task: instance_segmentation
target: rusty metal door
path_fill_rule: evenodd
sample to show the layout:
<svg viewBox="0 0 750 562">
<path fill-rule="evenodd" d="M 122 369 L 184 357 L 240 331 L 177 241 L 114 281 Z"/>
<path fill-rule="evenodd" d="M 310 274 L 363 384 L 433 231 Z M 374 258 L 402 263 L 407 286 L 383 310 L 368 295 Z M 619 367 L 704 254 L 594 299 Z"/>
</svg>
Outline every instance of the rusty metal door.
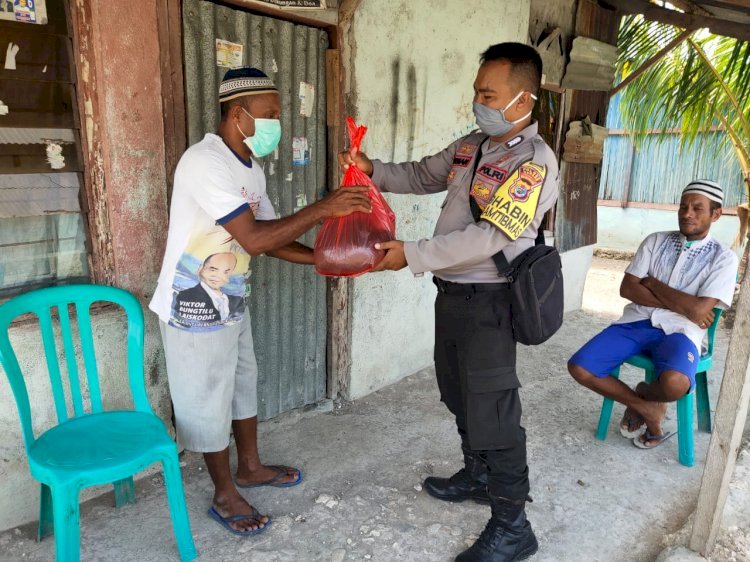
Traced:
<svg viewBox="0 0 750 562">
<path fill-rule="evenodd" d="M 282 110 L 282 138 L 277 152 L 262 159 L 270 198 L 279 216 L 286 216 L 319 198 L 326 188 L 326 107 L 325 52 L 328 46 L 328 35 L 321 30 L 221 6 L 202 0 L 183 0 L 183 30 L 188 138 L 190 146 L 201 140 L 206 132 L 216 132 L 219 122 L 218 87 L 227 68 L 217 65 L 217 52 L 223 64 L 248 65 L 260 68 L 274 80 L 281 94 Z M 260 256 L 251 262 L 248 302 L 252 319 L 256 354 L 259 364 L 258 409 L 259 419 L 267 419 L 286 411 L 319 401 L 326 395 L 326 283 L 310 268 Z M 314 232 L 304 235 L 302 242 L 311 246 L 315 237 Z"/>
</svg>

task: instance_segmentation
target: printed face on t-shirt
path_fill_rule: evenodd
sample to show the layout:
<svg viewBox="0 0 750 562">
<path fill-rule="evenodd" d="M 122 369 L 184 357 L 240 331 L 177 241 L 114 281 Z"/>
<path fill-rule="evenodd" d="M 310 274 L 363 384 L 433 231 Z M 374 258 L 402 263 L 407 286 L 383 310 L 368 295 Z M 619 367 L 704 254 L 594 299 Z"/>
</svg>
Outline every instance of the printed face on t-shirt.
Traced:
<svg viewBox="0 0 750 562">
<path fill-rule="evenodd" d="M 233 253 L 226 252 L 210 255 L 203 263 L 199 269 L 198 274 L 202 282 L 218 293 L 223 285 L 228 283 L 230 277 L 236 266 L 237 260 Z"/>
</svg>

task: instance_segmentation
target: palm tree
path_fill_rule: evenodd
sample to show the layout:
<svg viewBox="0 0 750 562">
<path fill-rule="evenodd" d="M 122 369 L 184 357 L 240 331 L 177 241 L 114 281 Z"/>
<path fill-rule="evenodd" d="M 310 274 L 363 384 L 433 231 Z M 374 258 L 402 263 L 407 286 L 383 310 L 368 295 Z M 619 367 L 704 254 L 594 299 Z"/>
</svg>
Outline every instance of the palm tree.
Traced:
<svg viewBox="0 0 750 562">
<path fill-rule="evenodd" d="M 745 271 L 747 266 L 750 230 L 750 106 L 750 43 L 731 38 L 710 34 L 705 30 L 687 31 L 668 25 L 646 21 L 641 15 L 623 18 L 618 40 L 619 49 L 618 70 L 623 81 L 645 63 L 650 63 L 663 51 L 667 51 L 658 61 L 624 87 L 621 99 L 622 116 L 626 127 L 633 131 L 637 141 L 649 131 L 664 131 L 675 126 L 681 129 L 681 147 L 686 148 L 699 141 L 707 131 L 719 129 L 727 134 L 722 136 L 723 141 L 731 144 L 742 172 L 746 193 L 746 203 L 738 206 L 738 215 L 741 227 L 735 244 L 745 248 L 743 260 Z"/>
</svg>

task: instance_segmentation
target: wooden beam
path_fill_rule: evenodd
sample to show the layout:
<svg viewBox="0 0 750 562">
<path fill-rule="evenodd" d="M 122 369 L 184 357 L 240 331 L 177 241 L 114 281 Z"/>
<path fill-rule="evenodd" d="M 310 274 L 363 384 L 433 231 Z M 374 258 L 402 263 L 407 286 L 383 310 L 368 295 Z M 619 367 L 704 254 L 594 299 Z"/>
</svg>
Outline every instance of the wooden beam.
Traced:
<svg viewBox="0 0 750 562">
<path fill-rule="evenodd" d="M 710 17 L 714 15 L 713 14 L 692 0 L 670 0 L 671 4 L 685 12 L 697 14 Z"/>
<path fill-rule="evenodd" d="M 73 30 L 73 47 L 76 64 L 71 65 L 75 70 L 75 85 L 77 102 L 81 121 L 80 125 L 83 156 L 84 176 L 82 195 L 83 206 L 88 224 L 89 239 L 91 246 L 91 265 L 92 280 L 98 284 L 115 285 L 115 267 L 112 234 L 108 210 L 106 206 L 107 192 L 103 146 L 103 139 L 106 133 L 102 126 L 103 116 L 98 87 L 99 65 L 95 27 L 100 23 L 95 16 L 90 0 L 66 0 L 66 8 L 69 8 L 71 25 Z"/>
<path fill-rule="evenodd" d="M 167 178 L 167 202 L 171 203 L 174 171 L 181 156 L 187 147 L 187 122 L 183 69 L 182 30 L 181 3 L 168 0 L 158 0 L 157 5 L 160 57 L 162 80 L 162 98 L 165 139 L 165 159 Z"/>
<path fill-rule="evenodd" d="M 739 449 L 747 415 L 750 392 L 750 275 L 746 275 L 741 287 L 736 309 L 736 318 L 730 341 L 713 428 L 701 484 L 692 532 L 689 545 L 691 549 L 707 557 L 714 547 Z"/>
<path fill-rule="evenodd" d="M 609 95 L 610 99 L 621 90 L 644 73 L 663 58 L 675 48 L 686 40 L 694 33 L 695 29 L 687 29 L 678 35 L 656 54 L 643 63 L 640 67 L 630 74 L 620 83 L 610 90 Z"/>
<path fill-rule="evenodd" d="M 745 41 L 750 41 L 750 28 L 747 24 L 695 14 L 684 13 L 660 7 L 645 0 L 600 0 L 600 2 L 615 8 L 625 14 L 642 14 L 646 19 L 686 29 L 707 28 L 714 34 L 732 37 Z"/>
<path fill-rule="evenodd" d="M 750 9 L 750 3 L 748 3 L 748 0 L 716 0 L 708 2 L 708 3 L 717 7 L 721 7 L 725 9 L 730 9 L 732 5 L 745 10 Z"/>
<path fill-rule="evenodd" d="M 351 23 L 360 0 L 341 0 L 338 7 L 338 25 L 336 29 L 336 44 L 327 53 L 326 60 L 327 64 L 328 126 L 330 160 L 329 189 L 334 190 L 339 183 L 340 172 L 337 162 L 337 153 L 345 148 L 344 125 L 343 116 L 347 113 L 345 87 L 347 72 L 351 72 L 351 60 L 345 56 L 352 51 L 345 49 L 349 44 Z M 353 282 L 348 278 L 329 278 L 327 282 L 328 286 L 328 369 L 327 388 L 328 396 L 333 399 L 350 397 L 351 377 L 351 355 Z"/>
<path fill-rule="evenodd" d="M 642 134 L 682 134 L 682 129 L 678 127 L 679 128 L 653 129 L 653 128 L 645 130 Z M 608 129 L 608 136 L 617 135 L 627 135 L 634 134 L 635 131 L 624 129 Z M 706 133 L 724 131 L 723 127 L 714 124 L 713 126 L 699 130 L 700 133 Z"/>
<path fill-rule="evenodd" d="M 64 169 L 53 170 L 47 160 L 46 144 L 0 144 L 0 174 L 24 174 L 37 173 L 46 174 L 64 172 L 79 172 L 83 170 L 78 157 L 78 148 L 73 144 L 62 144 L 64 163 Z"/>
<path fill-rule="evenodd" d="M 222 0 L 227 4 L 265 15 L 282 19 L 296 23 L 319 28 L 326 28 L 337 24 L 338 13 L 336 9 L 330 8 L 323 10 L 298 10 L 282 8 L 257 0 Z"/>
<path fill-rule="evenodd" d="M 348 25 L 351 21 L 355 12 L 361 1 L 362 0 L 341 0 L 339 7 L 339 25 Z"/>
</svg>

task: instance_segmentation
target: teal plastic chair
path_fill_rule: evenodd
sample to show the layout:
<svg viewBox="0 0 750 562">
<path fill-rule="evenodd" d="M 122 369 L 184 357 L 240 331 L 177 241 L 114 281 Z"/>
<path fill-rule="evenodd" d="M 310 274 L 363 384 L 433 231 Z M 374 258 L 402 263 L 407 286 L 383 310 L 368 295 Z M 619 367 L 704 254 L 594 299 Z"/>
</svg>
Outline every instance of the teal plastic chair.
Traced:
<svg viewBox="0 0 750 562">
<path fill-rule="evenodd" d="M 695 388 L 691 392 L 678 400 L 676 405 L 678 425 L 678 456 L 680 464 L 690 467 L 695 463 L 694 453 L 693 415 L 694 401 L 697 405 L 698 427 L 700 431 L 711 433 L 711 416 L 708 393 L 707 374 L 711 367 L 715 333 L 722 313 L 722 309 L 714 308 L 714 320 L 707 331 L 708 347 L 707 352 L 700 357 L 697 368 Z M 644 369 L 646 382 L 650 383 L 656 381 L 657 375 L 654 370 L 654 366 L 648 355 L 638 354 L 627 359 L 625 363 Z M 605 398 L 601 410 L 596 437 L 600 440 L 605 440 L 608 432 L 613 406 L 613 400 Z M 613 377 L 619 378 L 620 372 L 619 368 L 610 373 Z"/>
<path fill-rule="evenodd" d="M 144 327 L 143 312 L 137 299 L 125 290 L 95 285 L 74 285 L 33 291 L 12 299 L 0 307 L 0 361 L 8 378 L 18 408 L 31 475 L 41 483 L 38 541 L 54 531 L 57 562 L 79 561 L 80 556 L 79 493 L 82 488 L 114 482 L 115 500 L 117 507 L 136 501 L 132 476 L 157 461 L 162 463 L 169 505 L 180 557 L 184 562 L 196 558 L 183 490 L 176 445 L 170 437 L 164 424 L 152 411 L 145 391 L 143 361 Z M 102 301 L 117 304 L 123 308 L 127 316 L 127 370 L 135 410 L 103 411 L 90 314 L 91 303 Z M 8 334 L 11 321 L 26 313 L 38 317 L 58 424 L 37 437 L 34 433 L 27 388 Z M 69 313 L 72 307 L 77 318 L 86 383 L 89 411 L 85 409 Z M 58 317 L 67 373 L 68 385 L 63 384 L 53 328 L 53 315 Z M 70 401 L 66 401 L 65 386 L 69 389 Z"/>
</svg>

